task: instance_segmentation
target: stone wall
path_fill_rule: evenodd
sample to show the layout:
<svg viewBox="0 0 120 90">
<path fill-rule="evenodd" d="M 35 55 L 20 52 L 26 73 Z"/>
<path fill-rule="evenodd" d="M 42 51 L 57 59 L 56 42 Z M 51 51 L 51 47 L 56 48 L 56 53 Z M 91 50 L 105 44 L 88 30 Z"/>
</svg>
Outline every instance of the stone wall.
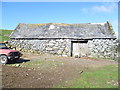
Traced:
<svg viewBox="0 0 120 90">
<path fill-rule="evenodd" d="M 41 54 L 46 53 L 54 55 L 63 56 L 71 56 L 71 41 L 73 40 L 69 39 L 47 39 L 41 40 L 31 39 L 29 40 L 13 40 L 9 41 L 9 44 L 13 46 L 11 47 L 17 47 L 17 50 L 22 51 L 29 52 L 33 52 Z M 113 58 L 118 57 L 117 54 L 117 41 L 112 39 L 95 39 L 91 40 L 88 40 L 88 55 L 86 56 L 91 57 L 109 58 Z"/>
<path fill-rule="evenodd" d="M 88 40 L 88 44 L 90 51 L 91 49 L 91 55 L 89 56 L 94 57 L 107 58 L 113 58 L 118 57 L 117 54 L 117 46 L 118 48 L 117 44 L 117 40 L 109 39 L 94 39 L 89 41 Z"/>
<path fill-rule="evenodd" d="M 11 47 L 17 47 L 17 50 L 28 52 L 33 52 L 38 53 L 40 54 L 45 53 L 61 56 L 70 56 L 70 51 L 69 47 L 70 49 L 70 44 L 71 44 L 69 39 L 55 39 L 51 40 L 53 39 L 50 39 L 46 40 L 13 40 L 9 41 L 9 44 L 13 46 Z"/>
</svg>

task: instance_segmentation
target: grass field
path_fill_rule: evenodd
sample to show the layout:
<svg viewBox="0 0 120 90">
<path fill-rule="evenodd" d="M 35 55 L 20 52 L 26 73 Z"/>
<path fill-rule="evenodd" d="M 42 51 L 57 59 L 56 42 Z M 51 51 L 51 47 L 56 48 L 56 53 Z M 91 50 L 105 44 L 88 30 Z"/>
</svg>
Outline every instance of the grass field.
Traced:
<svg viewBox="0 0 120 90">
<path fill-rule="evenodd" d="M 0 29 L 0 42 L 5 41 L 9 39 L 9 35 L 14 31 L 12 30 L 6 30 Z"/>
<path fill-rule="evenodd" d="M 43 69 L 52 67 L 62 64 L 62 61 L 53 61 L 39 60 L 32 60 L 30 61 L 26 62 L 28 63 L 19 63 L 20 67 L 24 67 L 33 68 L 45 68 Z M 7 64 L 7 66 L 16 66 L 18 64 L 14 63 L 16 64 Z M 18 62 L 19 62 L 19 61 L 18 60 Z"/>
<path fill-rule="evenodd" d="M 66 82 L 68 83 L 64 82 L 61 86 L 60 84 L 57 88 L 118 88 L 118 66 L 116 65 L 109 65 L 111 66 L 106 66 L 98 69 L 91 72 L 86 72 L 82 74 L 82 75 L 77 78 L 76 78 L 73 80 Z"/>
</svg>

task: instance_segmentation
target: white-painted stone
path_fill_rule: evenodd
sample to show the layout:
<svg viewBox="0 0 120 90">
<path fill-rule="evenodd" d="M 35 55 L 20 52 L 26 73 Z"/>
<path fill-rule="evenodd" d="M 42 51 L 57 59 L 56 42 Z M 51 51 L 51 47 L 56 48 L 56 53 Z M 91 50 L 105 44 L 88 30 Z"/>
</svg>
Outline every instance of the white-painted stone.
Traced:
<svg viewBox="0 0 120 90">
<path fill-rule="evenodd" d="M 50 25 L 49 28 L 49 30 L 54 29 L 55 29 L 55 26 L 54 25 Z"/>
</svg>

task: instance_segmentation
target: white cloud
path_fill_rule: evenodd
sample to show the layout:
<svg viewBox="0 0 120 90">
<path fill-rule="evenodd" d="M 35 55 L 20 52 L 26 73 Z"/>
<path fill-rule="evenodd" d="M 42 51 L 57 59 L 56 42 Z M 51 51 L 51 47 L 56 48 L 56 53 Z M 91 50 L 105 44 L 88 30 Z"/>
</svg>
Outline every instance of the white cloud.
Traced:
<svg viewBox="0 0 120 90">
<path fill-rule="evenodd" d="M 88 9 L 86 8 L 82 8 L 82 10 L 84 13 L 88 13 Z"/>
<path fill-rule="evenodd" d="M 95 12 L 108 12 L 113 11 L 105 6 L 95 6 L 91 9 Z"/>
<path fill-rule="evenodd" d="M 91 13 L 102 12 L 109 13 L 115 10 L 117 10 L 118 6 L 117 7 L 117 3 L 104 3 L 103 5 L 99 6 L 95 6 L 88 8 L 82 8 L 82 11 L 85 13 L 93 12 Z"/>
</svg>

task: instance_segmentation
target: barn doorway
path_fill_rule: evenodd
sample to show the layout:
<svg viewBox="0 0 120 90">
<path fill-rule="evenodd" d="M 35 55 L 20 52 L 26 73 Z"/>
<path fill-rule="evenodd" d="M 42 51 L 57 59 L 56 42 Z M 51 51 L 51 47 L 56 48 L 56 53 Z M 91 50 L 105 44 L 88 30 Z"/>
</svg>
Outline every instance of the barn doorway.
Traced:
<svg viewBox="0 0 120 90">
<path fill-rule="evenodd" d="M 86 40 L 82 41 L 72 41 L 72 48 L 71 52 L 72 50 L 71 55 L 74 57 L 79 57 L 77 58 L 82 57 L 86 57 L 88 52 L 88 43 L 87 45 L 88 41 L 89 40 Z"/>
</svg>

